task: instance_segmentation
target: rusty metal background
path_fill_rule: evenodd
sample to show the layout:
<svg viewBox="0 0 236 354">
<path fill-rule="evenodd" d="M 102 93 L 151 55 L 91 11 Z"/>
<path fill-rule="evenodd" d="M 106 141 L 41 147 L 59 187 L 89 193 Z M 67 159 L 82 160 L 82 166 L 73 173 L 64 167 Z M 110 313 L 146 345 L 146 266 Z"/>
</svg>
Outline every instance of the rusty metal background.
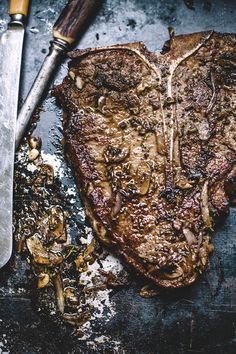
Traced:
<svg viewBox="0 0 236 354">
<path fill-rule="evenodd" d="M 70 354 L 74 353 L 93 354 L 113 354 L 117 353 L 138 354 L 206 354 L 210 353 L 229 354 L 236 353 L 236 208 L 231 208 L 230 216 L 219 226 L 214 238 L 215 251 L 211 258 L 208 269 L 198 282 L 191 287 L 171 293 L 167 295 L 150 299 L 144 299 L 137 294 L 142 280 L 136 279 L 128 286 L 114 293 L 112 298 L 116 309 L 116 315 L 108 322 L 98 321 L 97 327 L 100 334 L 107 334 L 120 345 L 116 347 L 109 342 L 98 343 L 94 346 L 89 345 L 88 341 L 82 341 L 72 334 L 72 329 L 64 324 L 58 325 L 46 315 L 36 310 L 34 289 L 27 277 L 27 263 L 14 253 L 11 262 L 5 268 L 0 270 L 0 353 L 49 354 L 53 353 Z M 223 32 L 236 32 L 236 0 L 195 0 L 191 10 L 185 3 L 192 5 L 193 1 L 173 0 L 105 0 L 99 14 L 79 43 L 80 48 L 99 46 L 142 40 L 150 50 L 160 50 L 168 35 L 167 26 L 174 26 L 176 34 L 212 29 Z M 31 8 L 26 37 L 23 64 L 21 88 L 21 101 L 24 99 L 47 51 L 49 41 L 51 37 L 51 27 L 67 0 L 32 0 Z M 37 129 L 43 137 L 46 151 L 53 152 L 55 148 L 51 143 L 52 132 L 56 130 L 58 117 L 55 103 L 49 99 L 46 103 Z M 1 0 L 0 5 L 0 31 L 6 27 L 7 17 L 7 0 Z M 66 62 L 60 68 L 55 82 L 60 82 L 66 72 Z"/>
</svg>

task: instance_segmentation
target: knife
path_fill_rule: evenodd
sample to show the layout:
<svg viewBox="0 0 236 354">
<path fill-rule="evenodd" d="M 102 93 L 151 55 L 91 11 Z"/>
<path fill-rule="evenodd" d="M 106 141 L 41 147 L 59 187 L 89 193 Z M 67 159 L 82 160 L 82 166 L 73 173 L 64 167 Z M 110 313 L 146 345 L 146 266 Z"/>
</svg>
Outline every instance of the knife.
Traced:
<svg viewBox="0 0 236 354">
<path fill-rule="evenodd" d="M 17 112 L 20 75 L 22 51 L 25 27 L 25 22 L 28 10 L 29 0 L 10 0 L 9 5 L 9 14 L 11 18 L 6 31 L 0 36 L 0 76 L 1 80 L 0 89 L 0 268 L 4 266 L 10 258 L 12 251 L 12 239 L 13 225 L 12 221 L 13 211 L 13 183 L 14 163 L 15 141 L 15 135 Z"/>
<path fill-rule="evenodd" d="M 43 93 L 47 87 L 56 69 L 59 65 L 64 55 L 69 48 L 75 41 L 89 18 L 93 14 L 96 7 L 103 0 L 70 0 L 60 15 L 53 28 L 53 36 L 54 38 L 49 49 L 49 53 L 45 59 L 43 64 L 18 115 L 15 145 L 17 149 L 23 137 L 32 116 L 39 103 Z"/>
</svg>

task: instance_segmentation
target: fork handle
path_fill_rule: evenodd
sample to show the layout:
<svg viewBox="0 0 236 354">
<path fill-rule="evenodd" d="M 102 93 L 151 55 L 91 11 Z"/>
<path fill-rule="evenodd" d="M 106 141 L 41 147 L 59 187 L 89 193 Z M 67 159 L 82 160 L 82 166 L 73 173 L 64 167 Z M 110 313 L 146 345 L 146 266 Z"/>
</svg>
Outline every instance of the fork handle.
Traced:
<svg viewBox="0 0 236 354">
<path fill-rule="evenodd" d="M 65 40 L 68 44 L 72 44 L 77 38 L 86 22 L 93 13 L 96 5 L 100 4 L 102 0 L 70 0 L 62 12 L 55 24 L 53 28 L 53 32 L 54 38 Z"/>
</svg>

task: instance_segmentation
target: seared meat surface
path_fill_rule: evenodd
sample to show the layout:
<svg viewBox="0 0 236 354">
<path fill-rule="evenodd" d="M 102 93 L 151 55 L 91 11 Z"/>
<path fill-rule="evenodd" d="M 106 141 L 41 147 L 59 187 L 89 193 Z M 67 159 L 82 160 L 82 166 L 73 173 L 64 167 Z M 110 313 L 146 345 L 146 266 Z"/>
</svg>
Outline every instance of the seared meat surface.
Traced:
<svg viewBox="0 0 236 354">
<path fill-rule="evenodd" d="M 217 219 L 228 213 L 229 203 L 236 198 L 236 92 L 236 36 L 231 34 L 220 34 L 212 32 L 204 32 L 174 37 L 164 54 L 151 53 L 140 43 L 70 52 L 69 72 L 63 83 L 55 88 L 55 94 L 65 113 L 64 120 L 65 151 L 73 168 L 88 217 L 99 238 L 114 249 L 125 261 L 140 273 L 160 286 L 174 288 L 185 286 L 193 282 L 206 267 L 211 249 L 210 237 Z"/>
</svg>

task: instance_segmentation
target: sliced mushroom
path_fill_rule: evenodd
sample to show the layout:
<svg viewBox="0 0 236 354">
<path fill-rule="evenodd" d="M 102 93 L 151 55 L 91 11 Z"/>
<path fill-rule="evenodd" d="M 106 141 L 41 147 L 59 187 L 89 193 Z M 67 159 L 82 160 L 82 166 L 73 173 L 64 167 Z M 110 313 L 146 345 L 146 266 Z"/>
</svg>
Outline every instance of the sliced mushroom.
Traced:
<svg viewBox="0 0 236 354">
<path fill-rule="evenodd" d="M 48 251 L 44 248 L 37 234 L 35 234 L 27 239 L 26 242 L 27 247 L 30 253 L 33 257 L 35 262 L 39 264 L 49 265 L 50 263 Z"/>
<path fill-rule="evenodd" d="M 75 74 L 71 69 L 69 72 L 69 75 L 73 81 L 75 78 Z"/>
<path fill-rule="evenodd" d="M 29 161 L 33 161 L 37 159 L 38 158 L 40 153 L 38 152 L 40 151 L 35 148 L 34 148 L 32 149 L 28 152 L 28 157 Z"/>
<path fill-rule="evenodd" d="M 58 206 L 54 207 L 52 207 L 50 211 L 49 222 L 49 239 L 52 240 L 56 239 L 58 243 L 59 242 L 66 242 L 67 238 L 65 226 L 65 219 L 63 210 Z"/>
<path fill-rule="evenodd" d="M 54 265 L 54 266 L 58 265 L 63 262 L 63 258 L 60 253 L 56 254 L 52 253 L 44 247 L 37 233 L 26 240 L 27 247 L 34 260 L 35 263 L 43 265 Z"/>
<path fill-rule="evenodd" d="M 40 275 L 39 273 L 37 287 L 41 289 L 42 288 L 44 288 L 47 284 L 48 286 L 48 284 L 50 280 L 49 274 L 45 273 L 41 273 Z"/>
<path fill-rule="evenodd" d="M 84 83 L 83 79 L 79 76 L 77 76 L 75 80 L 76 86 L 80 91 L 83 87 L 84 85 Z"/>
<path fill-rule="evenodd" d="M 90 261 L 91 259 L 92 253 L 94 252 L 95 246 L 95 241 L 93 238 L 92 240 L 88 246 L 87 247 L 84 253 L 84 260 L 86 261 Z"/>
<path fill-rule="evenodd" d="M 65 300 L 64 299 L 64 294 L 62 282 L 60 274 L 56 274 L 53 278 L 53 283 L 55 288 L 55 292 L 57 304 L 58 308 L 61 313 L 64 313 Z"/>
<path fill-rule="evenodd" d="M 41 147 L 42 143 L 42 141 L 40 137 L 33 136 L 30 136 L 28 141 L 29 141 L 30 148 L 33 149 L 38 149 L 38 151 Z"/>
<path fill-rule="evenodd" d="M 192 231 L 187 228 L 183 228 L 183 233 L 189 246 L 191 246 L 193 244 L 197 244 L 198 242 L 197 238 L 195 236 Z"/>
<path fill-rule="evenodd" d="M 84 259 L 82 255 L 79 255 L 74 261 L 74 262 L 76 266 L 76 270 L 80 272 L 84 271 L 83 270 L 84 263 Z"/>
<path fill-rule="evenodd" d="M 78 304 L 78 296 L 76 294 L 76 289 L 70 286 L 69 286 L 65 288 L 64 291 L 66 299 L 66 300 L 72 304 Z"/>
</svg>

